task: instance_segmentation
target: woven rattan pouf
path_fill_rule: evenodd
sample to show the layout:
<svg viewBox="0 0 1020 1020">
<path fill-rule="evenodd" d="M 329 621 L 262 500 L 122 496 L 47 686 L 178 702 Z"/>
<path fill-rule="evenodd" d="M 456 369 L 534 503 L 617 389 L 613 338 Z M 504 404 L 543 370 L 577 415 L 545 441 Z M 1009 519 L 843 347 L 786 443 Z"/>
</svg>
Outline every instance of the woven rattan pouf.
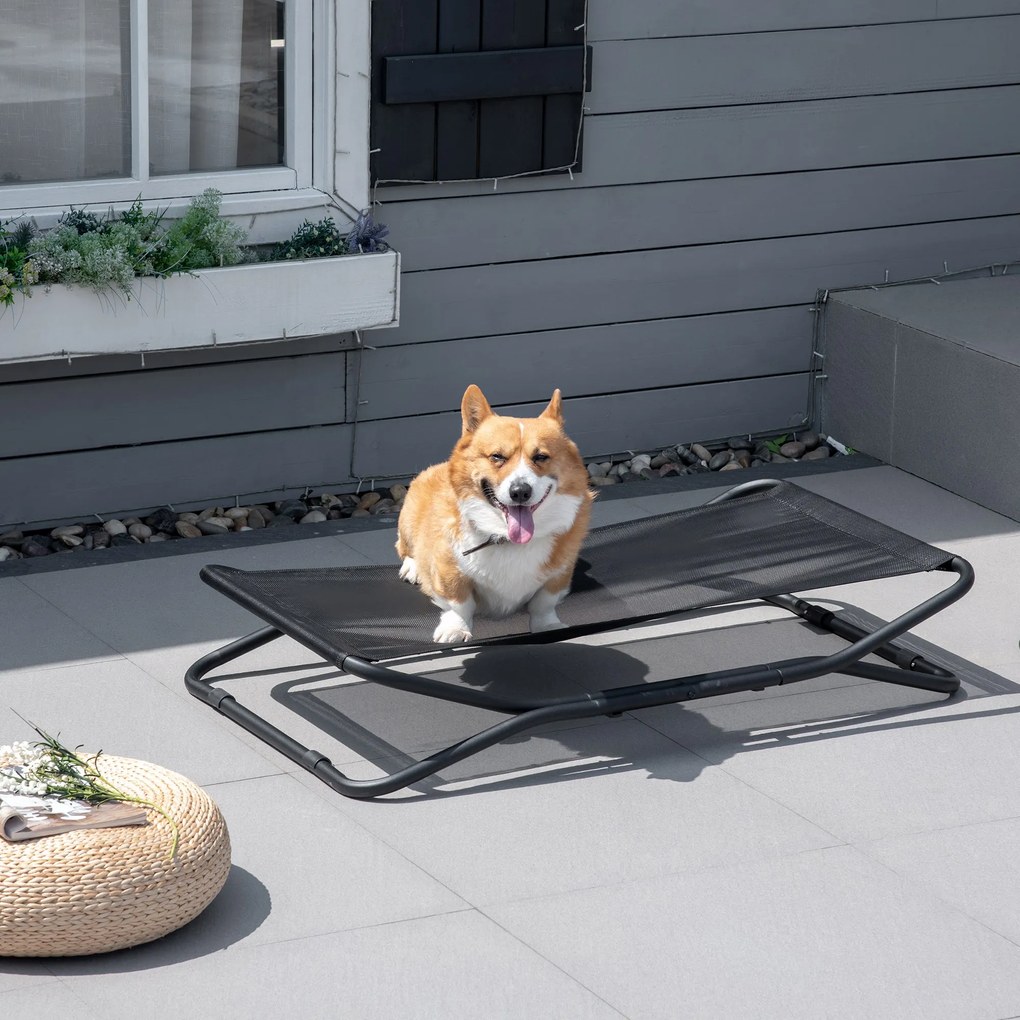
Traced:
<svg viewBox="0 0 1020 1020">
<path fill-rule="evenodd" d="M 173 839 L 170 823 L 150 809 L 148 825 L 70 832 L 19 843 L 0 842 L 0 956 L 71 956 L 108 952 L 155 940 L 185 925 L 209 905 L 224 885 L 230 866 L 230 845 L 226 826 L 217 806 L 203 790 L 183 776 L 146 762 L 103 755 L 99 766 L 105 777 L 120 790 L 158 805 L 176 821 L 181 839 L 173 861 L 167 857 Z"/>
</svg>

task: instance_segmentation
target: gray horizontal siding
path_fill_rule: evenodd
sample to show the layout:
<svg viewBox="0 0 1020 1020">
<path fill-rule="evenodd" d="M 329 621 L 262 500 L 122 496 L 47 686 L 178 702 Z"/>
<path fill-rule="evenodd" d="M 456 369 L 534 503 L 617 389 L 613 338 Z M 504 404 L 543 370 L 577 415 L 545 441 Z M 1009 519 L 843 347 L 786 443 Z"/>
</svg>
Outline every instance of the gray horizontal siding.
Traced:
<svg viewBox="0 0 1020 1020">
<path fill-rule="evenodd" d="M 564 413 L 568 431 L 586 458 L 673 443 L 713 439 L 767 429 L 782 429 L 800 424 L 805 419 L 807 398 L 806 375 L 796 375 L 669 388 L 564 400 Z M 409 419 L 393 419 L 359 424 L 355 452 L 355 473 L 367 478 L 384 468 L 394 475 L 410 474 L 447 457 L 460 433 L 460 413 L 452 412 Z M 540 413 L 549 397 L 544 402 L 498 408 L 502 413 L 531 416 Z"/>
<path fill-rule="evenodd" d="M 202 348 L 148 352 L 143 356 L 136 354 L 94 356 L 0 364 L 0 386 L 12 382 L 21 382 L 39 379 L 58 379 L 116 373 L 139 372 L 175 367 L 242 363 L 246 361 L 288 358 L 335 352 L 357 346 L 352 333 L 281 341 Z"/>
<path fill-rule="evenodd" d="M 595 45 L 593 88 L 587 104 L 594 114 L 911 92 L 1016 83 L 1020 78 L 1016 54 L 1020 48 L 1020 15 L 833 29 L 608 42 Z"/>
<path fill-rule="evenodd" d="M 615 391 L 648 390 L 661 387 L 664 376 L 692 383 L 801 372 L 808 367 L 814 316 L 806 306 L 617 324 L 383 348 L 364 352 L 361 369 L 359 421 L 366 421 L 456 410 L 467 385 L 482 382 L 489 401 L 501 405 L 525 404 L 546 399 L 557 386 L 569 398 Z"/>
<path fill-rule="evenodd" d="M 957 18 L 1020 13 L 1019 0 L 806 0 L 733 0 L 723 3 L 718 0 L 688 0 L 682 3 L 665 3 L 660 0 L 616 0 L 610 3 L 596 2 L 591 4 L 587 24 L 590 40 L 602 40 L 792 30 Z"/>
<path fill-rule="evenodd" d="M 346 395 L 346 354 L 331 354 L 298 358 L 94 376 L 0 386 L 0 458 L 162 441 L 170 432 L 176 440 L 334 423 L 344 419 Z M 60 409 L 60 414 L 39 414 L 37 409 L 48 405 Z"/>
<path fill-rule="evenodd" d="M 574 190 L 614 185 L 760 174 L 990 156 L 1020 152 L 1020 86 L 996 87 L 702 109 L 657 111 L 586 117 L 583 171 L 572 178 L 560 175 L 500 181 L 497 193 Z M 378 197 L 384 202 L 381 219 L 392 218 L 396 203 L 465 195 L 493 196 L 492 181 L 409 186 L 380 189 Z"/>
<path fill-rule="evenodd" d="M 386 220 L 401 241 L 402 263 L 406 272 L 479 262 L 492 263 L 596 253 L 845 231 L 874 227 L 1004 215 L 1020 209 L 1020 155 L 909 165 L 895 165 L 723 179 L 715 179 L 557 192 L 494 195 L 391 206 Z"/>
<path fill-rule="evenodd" d="M 317 486 L 330 487 L 349 479 L 352 426 L 337 426 L 262 433 L 24 458 L 0 461 L 0 527 L 34 521 L 79 518 L 94 514 L 106 516 L 133 510 L 147 510 L 168 502 L 182 506 L 192 503 L 234 505 L 234 501 Z"/>
<path fill-rule="evenodd" d="M 381 345 L 492 335 L 797 304 L 811 298 L 817 289 L 855 286 L 884 281 L 887 269 L 891 281 L 941 274 L 945 259 L 953 270 L 996 261 L 1011 261 L 1017 256 L 1020 216 L 1005 217 L 797 237 L 440 270 L 404 274 L 401 327 L 377 333 L 372 344 Z"/>
</svg>

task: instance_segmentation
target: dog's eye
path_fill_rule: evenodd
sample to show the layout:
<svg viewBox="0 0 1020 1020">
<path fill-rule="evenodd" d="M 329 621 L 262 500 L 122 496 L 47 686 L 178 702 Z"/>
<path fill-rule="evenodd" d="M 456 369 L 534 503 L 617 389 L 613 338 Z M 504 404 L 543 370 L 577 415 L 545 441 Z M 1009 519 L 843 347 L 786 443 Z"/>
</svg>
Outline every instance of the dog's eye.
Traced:
<svg viewBox="0 0 1020 1020">
<path fill-rule="evenodd" d="M 489 456 L 490 460 L 494 465 L 499 466 L 506 462 L 506 457 L 499 453 L 494 453 Z"/>
<path fill-rule="evenodd" d="M 550 459 L 550 456 L 547 454 L 539 452 L 534 454 L 532 458 L 534 463 L 539 464 L 546 462 Z"/>
</svg>

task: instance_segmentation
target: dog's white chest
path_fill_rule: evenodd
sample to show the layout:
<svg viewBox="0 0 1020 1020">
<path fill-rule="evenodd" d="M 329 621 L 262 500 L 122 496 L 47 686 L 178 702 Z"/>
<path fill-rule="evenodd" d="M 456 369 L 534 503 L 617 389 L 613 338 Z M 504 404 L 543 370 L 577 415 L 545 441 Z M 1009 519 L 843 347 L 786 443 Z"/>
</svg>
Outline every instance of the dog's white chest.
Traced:
<svg viewBox="0 0 1020 1020">
<path fill-rule="evenodd" d="M 484 610 L 493 615 L 507 615 L 521 608 L 549 578 L 549 571 L 544 569 L 549 558 L 553 541 L 551 537 L 535 538 L 523 545 L 503 543 L 488 546 L 460 558 L 464 573 L 471 578 L 479 602 Z"/>
</svg>

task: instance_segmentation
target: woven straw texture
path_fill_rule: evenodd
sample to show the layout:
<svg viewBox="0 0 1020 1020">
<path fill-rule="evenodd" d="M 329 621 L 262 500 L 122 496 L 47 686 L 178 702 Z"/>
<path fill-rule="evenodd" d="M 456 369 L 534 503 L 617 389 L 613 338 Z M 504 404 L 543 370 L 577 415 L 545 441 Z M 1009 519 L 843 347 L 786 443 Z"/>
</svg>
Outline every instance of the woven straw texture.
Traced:
<svg viewBox="0 0 1020 1020">
<path fill-rule="evenodd" d="M 85 955 L 113 951 L 160 938 L 193 920 L 214 899 L 224 884 L 230 867 L 230 844 L 226 826 L 217 806 L 201 788 L 182 776 L 146 762 L 104 755 L 99 761 L 102 773 L 116 788 L 159 805 L 177 822 L 181 838 L 175 859 L 167 859 L 172 840 L 171 826 L 161 815 L 150 810 L 148 825 L 69 832 L 17 844 L 0 840 L 0 955 L 25 957 Z"/>
</svg>

